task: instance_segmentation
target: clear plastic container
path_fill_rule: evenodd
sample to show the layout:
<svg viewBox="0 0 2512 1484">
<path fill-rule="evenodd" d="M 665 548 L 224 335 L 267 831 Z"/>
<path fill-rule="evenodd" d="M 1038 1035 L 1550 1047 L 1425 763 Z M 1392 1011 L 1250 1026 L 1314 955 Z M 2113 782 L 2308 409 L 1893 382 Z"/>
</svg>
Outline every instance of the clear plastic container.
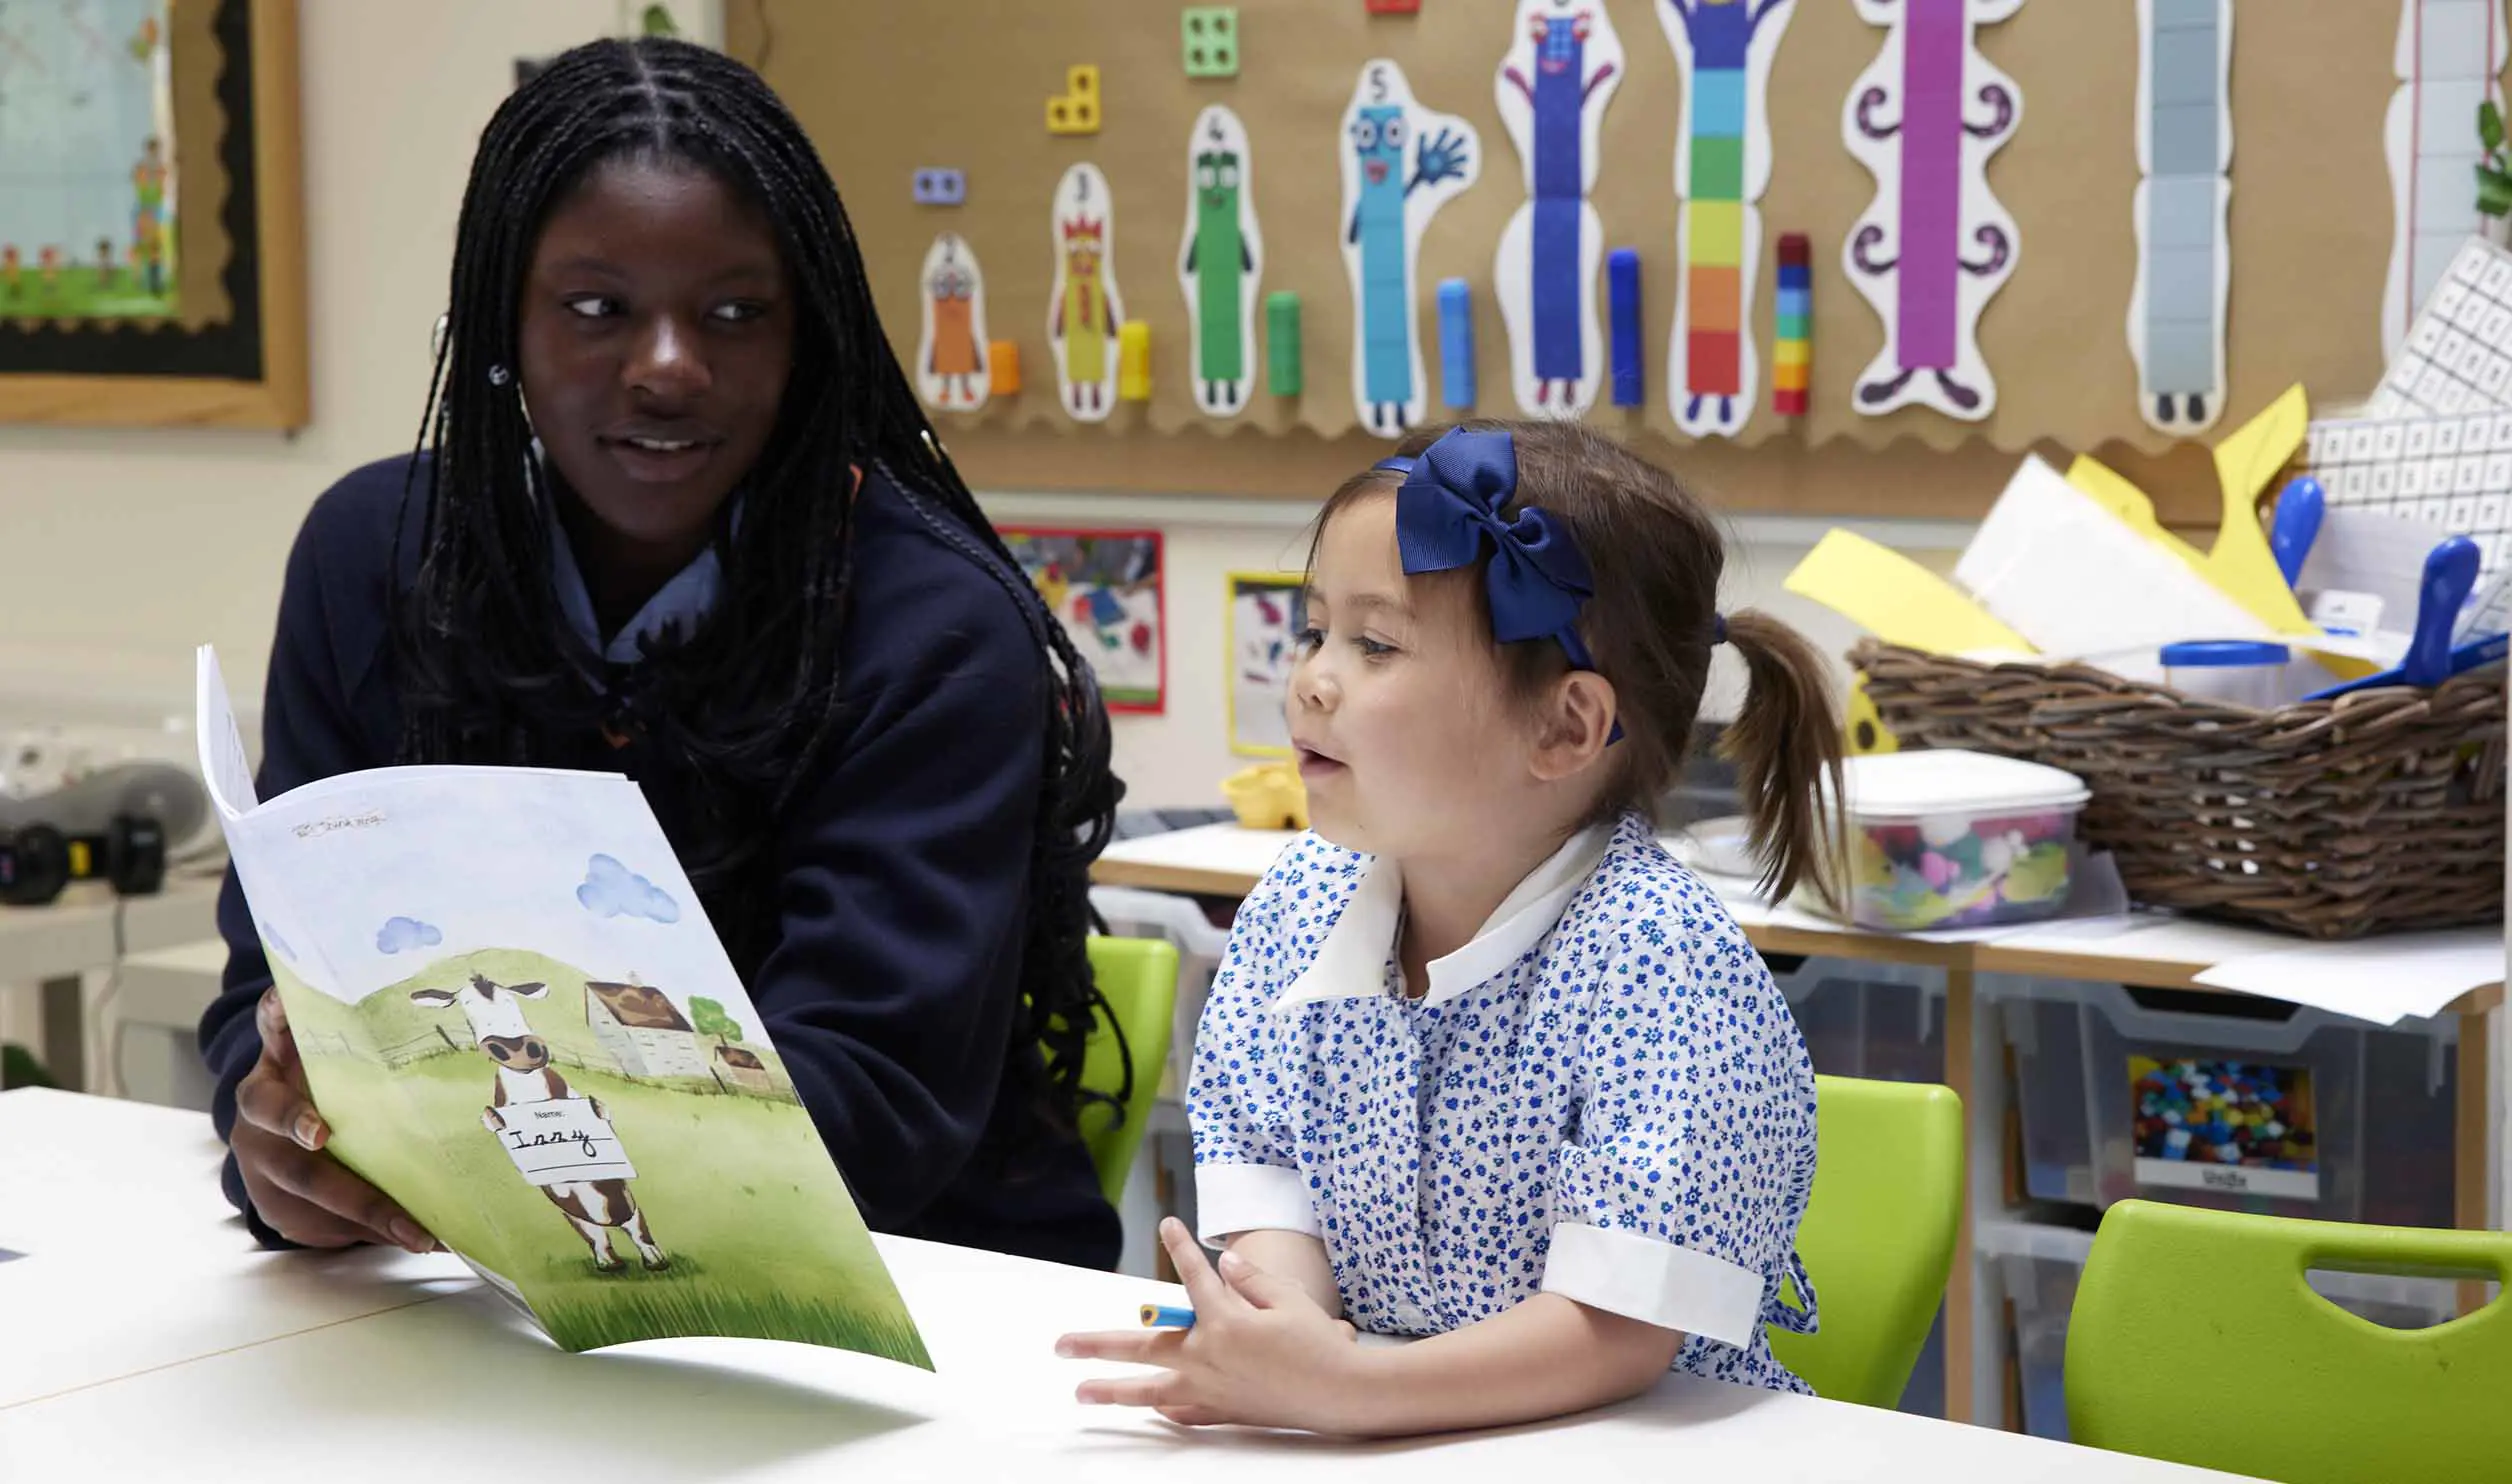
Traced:
<svg viewBox="0 0 2512 1484">
<path fill-rule="evenodd" d="M 2161 647 L 2160 653 L 2167 684 L 2185 695 L 2259 709 L 2272 709 L 2286 702 L 2291 651 L 2284 645 L 2267 641 L 2189 641 Z"/>
<path fill-rule="evenodd" d="M 2104 1206 L 2131 1197 L 2303 1218 L 2441 1227 L 2453 1225 L 2456 1018 L 2408 1019 L 2388 1028 L 2274 1001 L 2001 978 L 1983 982 L 1998 1000 L 2013 1067 L 2027 1192 L 2035 1199 Z"/>
<path fill-rule="evenodd" d="M 1776 978 L 1805 1040 L 1814 1069 L 1820 1074 L 1909 1082 L 1944 1081 L 1944 980 L 1941 971 L 1911 966 L 1814 957 Z M 1898 1411 L 1930 1417 L 1943 1417 L 1945 1372 L 1943 1318 L 1941 1309 L 1898 1403 Z M 1823 1276 L 1812 1274 L 1819 1289 Z"/>
<path fill-rule="evenodd" d="M 2092 1233 L 2015 1221 L 1982 1222 L 1975 1236 L 1979 1251 L 1993 1259 L 2009 1318 L 2024 1430 L 2036 1436 L 2062 1441 L 2067 1438 L 2064 1380 L 2065 1349 L 2072 1306 L 2093 1241 Z M 2330 1301 L 2369 1320 L 2397 1329 L 2420 1329 L 2446 1321 L 2457 1313 L 2457 1284 L 2451 1279 L 2400 1277 L 2314 1270 L 2306 1276 L 2311 1287 Z"/>
<path fill-rule="evenodd" d="M 1817 1074 L 1910 1082 L 1943 1082 L 1943 977 L 1940 972 L 1920 967 L 1815 957 L 1776 979 L 1804 1039 Z"/>
<path fill-rule="evenodd" d="M 2068 895 L 2078 816 L 2091 795 L 2080 779 L 2058 768 L 1966 750 L 1946 749 L 1853 757 L 1843 765 L 1851 866 L 1850 919 L 1859 926 L 1894 932 L 1966 928 L 2047 918 L 2062 910 Z"/>
</svg>

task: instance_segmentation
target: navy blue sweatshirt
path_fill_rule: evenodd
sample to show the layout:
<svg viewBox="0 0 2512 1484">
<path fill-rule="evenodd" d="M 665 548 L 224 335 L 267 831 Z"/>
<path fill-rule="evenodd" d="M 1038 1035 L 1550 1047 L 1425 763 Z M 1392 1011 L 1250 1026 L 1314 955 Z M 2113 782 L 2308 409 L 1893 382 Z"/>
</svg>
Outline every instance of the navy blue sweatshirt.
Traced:
<svg viewBox="0 0 2512 1484">
<path fill-rule="evenodd" d="M 1035 633 L 975 542 L 946 512 L 868 470 L 855 507 L 852 597 L 841 668 L 843 723 L 769 842 L 773 889 L 706 906 L 835 1162 L 873 1229 L 1104 1269 L 1115 1265 L 1121 1231 L 1084 1148 L 1072 1135 L 1015 1136 L 1034 1114 L 1015 1093 L 1014 1061 L 1037 1051 L 1006 1052 L 1024 983 L 1023 946 L 1050 677 Z M 324 493 L 307 516 L 288 561 L 266 691 L 259 795 L 267 799 L 314 779 L 394 762 L 400 705 L 390 654 L 388 574 L 407 458 L 364 466 Z M 241 889 L 230 869 L 217 914 L 231 953 L 221 994 L 201 1020 L 200 1045 L 217 1084 L 212 1117 L 222 1140 L 235 1122 L 235 1090 L 261 1051 L 252 1007 L 272 980 Z M 536 740 L 543 764 L 633 776 L 678 846 L 692 783 L 637 739 L 617 748 L 595 732 Z M 254 1213 L 230 1155 L 224 1188 L 264 1244 L 284 1244 Z M 403 582 L 416 570 L 425 479 L 403 528 Z M 993 1149 L 1033 1146 L 1015 1160 L 993 1158 Z"/>
</svg>

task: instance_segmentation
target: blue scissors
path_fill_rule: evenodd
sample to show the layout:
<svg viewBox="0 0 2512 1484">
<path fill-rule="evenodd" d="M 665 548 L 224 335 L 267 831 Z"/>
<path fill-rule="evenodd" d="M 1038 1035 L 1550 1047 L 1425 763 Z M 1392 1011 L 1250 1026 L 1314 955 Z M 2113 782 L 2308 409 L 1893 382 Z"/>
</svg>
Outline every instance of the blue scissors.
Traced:
<svg viewBox="0 0 2512 1484">
<path fill-rule="evenodd" d="M 2480 573 L 2481 557 L 2476 543 L 2466 536 L 2454 536 L 2436 545 L 2427 557 L 2420 586 L 2417 616 L 2409 648 L 2398 667 L 2312 693 L 2305 700 L 2329 699 L 2360 690 L 2389 686 L 2431 687 L 2456 674 L 2505 657 L 2512 649 L 2512 635 L 2491 635 L 2452 648 L 2452 632 Z"/>
</svg>

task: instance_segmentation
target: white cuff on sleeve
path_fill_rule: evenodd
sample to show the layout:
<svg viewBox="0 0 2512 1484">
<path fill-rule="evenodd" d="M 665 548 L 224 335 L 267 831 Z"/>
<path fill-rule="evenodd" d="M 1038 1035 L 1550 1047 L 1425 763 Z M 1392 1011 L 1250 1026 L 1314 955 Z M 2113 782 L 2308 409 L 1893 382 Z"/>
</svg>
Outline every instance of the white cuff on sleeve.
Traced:
<svg viewBox="0 0 2512 1484">
<path fill-rule="evenodd" d="M 1208 1244 L 1241 1232 L 1264 1229 L 1289 1230 L 1312 1236 L 1322 1235 L 1304 1176 L 1297 1168 L 1243 1163 L 1217 1163 L 1196 1166 L 1198 1236 Z"/>
<path fill-rule="evenodd" d="M 1639 1234 L 1564 1221 L 1554 1227 L 1541 1289 L 1608 1312 L 1738 1347 L 1748 1346 L 1758 1321 L 1765 1283 L 1759 1274 L 1721 1258 Z"/>
</svg>

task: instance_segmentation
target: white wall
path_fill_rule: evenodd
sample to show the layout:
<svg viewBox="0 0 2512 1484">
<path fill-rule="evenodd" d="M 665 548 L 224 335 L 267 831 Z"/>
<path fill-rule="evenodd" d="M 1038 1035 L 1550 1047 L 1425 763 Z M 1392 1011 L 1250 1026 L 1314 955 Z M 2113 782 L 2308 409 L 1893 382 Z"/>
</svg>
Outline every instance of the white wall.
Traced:
<svg viewBox="0 0 2512 1484">
<path fill-rule="evenodd" d="M 347 468 L 409 447 L 424 397 L 429 332 L 442 304 L 455 218 L 478 128 L 508 89 L 517 55 L 541 56 L 620 25 L 620 0 L 435 0 L 409 6 L 340 0 L 300 6 L 314 422 L 297 437 L 209 430 L 0 428 L 0 612 L 0 727 L 76 714 L 188 713 L 191 647 L 214 642 L 242 710 L 258 699 L 286 549 L 308 504 Z M 1217 804 L 1217 781 L 1243 763 L 1227 751 L 1221 673 L 1222 573 L 1299 565 L 1307 510 L 1275 503 L 1000 495 L 987 503 L 1005 518 L 1160 525 L 1168 531 L 1170 691 L 1166 715 L 1119 719 L 1119 763 L 1136 805 Z M 1852 639 L 1845 625 L 1778 592 L 1778 583 L 1824 523 L 1748 520 L 1725 602 L 1767 605 L 1803 623 L 1835 654 Z M 1959 546 L 1961 526 L 1900 522 L 1863 527 L 1900 545 Z"/>
<path fill-rule="evenodd" d="M 307 506 L 333 478 L 358 463 L 410 447 L 421 411 L 431 327 L 442 306 L 458 203 L 478 129 L 510 87 L 515 56 L 544 55 L 615 27 L 618 0 L 435 0 L 409 5 L 355 1 L 300 5 L 313 424 L 296 437 L 218 430 L 0 428 L 0 546 L 0 674 L 11 694 L 76 690 L 188 710 L 190 647 L 215 642 L 240 700 L 258 693 L 286 548 Z"/>
</svg>

